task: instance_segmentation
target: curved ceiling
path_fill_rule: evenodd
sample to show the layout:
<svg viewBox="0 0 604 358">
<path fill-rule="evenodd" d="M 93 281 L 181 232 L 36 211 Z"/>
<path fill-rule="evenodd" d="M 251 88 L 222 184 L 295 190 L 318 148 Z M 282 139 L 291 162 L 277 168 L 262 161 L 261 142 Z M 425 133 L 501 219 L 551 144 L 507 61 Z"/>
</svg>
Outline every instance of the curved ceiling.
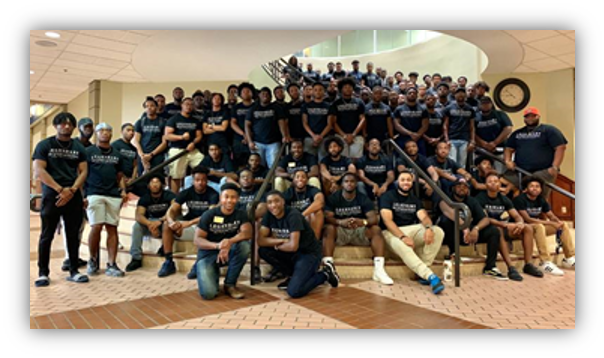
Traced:
<svg viewBox="0 0 604 358">
<path fill-rule="evenodd" d="M 344 33 L 350 30 L 184 30 L 51 30 L 61 35 L 61 39 L 50 39 L 44 36 L 47 30 L 32 30 L 30 34 L 30 101 L 62 103 L 67 103 L 87 89 L 89 82 L 98 79 L 126 82 L 144 82 L 238 80 L 245 79 L 252 70 L 261 64 Z M 489 64 L 484 73 L 543 72 L 575 67 L 575 32 L 570 30 L 432 30 L 465 40 L 479 47 L 488 58 Z M 40 41 L 50 41 L 54 43 L 53 47 L 40 46 Z"/>
</svg>

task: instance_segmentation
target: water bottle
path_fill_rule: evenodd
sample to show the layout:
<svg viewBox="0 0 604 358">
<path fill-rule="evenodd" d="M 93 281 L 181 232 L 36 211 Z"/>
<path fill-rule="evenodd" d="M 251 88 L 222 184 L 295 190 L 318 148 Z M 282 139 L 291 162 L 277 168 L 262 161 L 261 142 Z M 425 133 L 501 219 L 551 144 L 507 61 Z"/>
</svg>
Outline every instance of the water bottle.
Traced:
<svg viewBox="0 0 604 358">
<path fill-rule="evenodd" d="M 452 282 L 453 278 L 452 262 L 450 256 L 446 256 L 444 261 L 443 264 L 444 268 L 443 273 L 443 278 L 445 282 Z"/>
</svg>

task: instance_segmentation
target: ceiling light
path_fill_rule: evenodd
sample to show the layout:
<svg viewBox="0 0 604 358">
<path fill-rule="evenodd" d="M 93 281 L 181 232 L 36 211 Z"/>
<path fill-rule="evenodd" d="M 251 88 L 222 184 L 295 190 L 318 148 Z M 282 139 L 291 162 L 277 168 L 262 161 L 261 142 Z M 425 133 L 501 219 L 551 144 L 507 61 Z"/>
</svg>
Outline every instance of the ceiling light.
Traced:
<svg viewBox="0 0 604 358">
<path fill-rule="evenodd" d="M 33 75 L 35 72 L 32 70 L 30 70 L 30 75 Z"/>
<path fill-rule="evenodd" d="M 50 32 L 45 32 L 45 35 L 50 38 L 57 39 L 61 37 L 60 33 L 52 32 L 48 31 Z"/>
</svg>

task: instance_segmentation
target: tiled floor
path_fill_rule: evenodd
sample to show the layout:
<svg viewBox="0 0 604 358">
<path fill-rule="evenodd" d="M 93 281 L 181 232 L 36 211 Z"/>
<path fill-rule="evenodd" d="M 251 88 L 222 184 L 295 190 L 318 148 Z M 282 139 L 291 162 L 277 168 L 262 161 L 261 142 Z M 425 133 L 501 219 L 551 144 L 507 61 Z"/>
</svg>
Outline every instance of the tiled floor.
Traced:
<svg viewBox="0 0 604 358">
<path fill-rule="evenodd" d="M 36 217 L 32 217 L 30 239 L 30 328 L 52 329 L 89 328 L 226 329 L 329 329 L 404 328 L 575 328 L 575 271 L 567 271 L 564 277 L 526 278 L 523 282 L 501 282 L 481 277 L 467 277 L 462 282 L 462 288 L 447 287 L 442 295 L 434 296 L 428 288 L 411 281 L 398 281 L 392 286 L 383 286 L 368 280 L 346 280 L 337 290 L 323 285 L 304 298 L 293 300 L 276 288 L 276 283 L 257 285 L 252 288 L 241 283 L 241 288 L 247 292 L 244 300 L 233 300 L 221 294 L 215 301 L 203 301 L 198 295 L 196 282 L 187 280 L 183 272 L 160 280 L 155 269 L 141 269 L 122 278 L 110 278 L 102 274 L 91 278 L 89 284 L 76 284 L 65 281 L 67 274 L 60 271 L 63 254 L 61 238 L 56 237 L 51 264 L 51 286 L 38 289 L 32 284 L 37 276 L 36 254 L 38 234 Z"/>
</svg>

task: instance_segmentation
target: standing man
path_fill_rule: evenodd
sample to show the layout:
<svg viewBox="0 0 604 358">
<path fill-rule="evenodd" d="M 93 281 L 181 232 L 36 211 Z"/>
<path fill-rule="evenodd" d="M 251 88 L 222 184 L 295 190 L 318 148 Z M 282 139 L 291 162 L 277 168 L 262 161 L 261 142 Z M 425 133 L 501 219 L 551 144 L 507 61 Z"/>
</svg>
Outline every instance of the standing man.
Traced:
<svg viewBox="0 0 604 358">
<path fill-rule="evenodd" d="M 212 109 L 206 112 L 203 121 L 203 133 L 206 137 L 208 147 L 213 144 L 215 144 L 220 147 L 223 154 L 230 157 L 230 151 L 229 142 L 227 136 L 227 132 L 229 128 L 229 123 L 231 119 L 230 111 L 224 106 L 224 96 L 220 93 L 212 93 L 211 100 Z"/>
<path fill-rule="evenodd" d="M 303 72 L 303 75 L 313 81 L 312 82 L 312 83 L 317 82 L 320 80 L 320 75 L 316 72 L 313 70 L 313 66 L 312 63 L 307 63 L 307 71 Z"/>
<path fill-rule="evenodd" d="M 323 159 L 327 154 L 324 149 L 324 143 L 325 139 L 332 129 L 332 124 L 328 118 L 330 104 L 325 101 L 325 88 L 322 83 L 318 82 L 312 86 L 313 94 L 313 98 L 312 102 L 303 104 L 301 109 L 303 125 L 308 134 L 304 140 L 304 150 L 309 153 L 314 155 L 318 155 L 319 160 Z"/>
<path fill-rule="evenodd" d="M 371 89 L 375 87 L 376 86 L 381 85 L 381 80 L 378 74 L 377 74 L 373 72 L 374 66 L 373 62 L 368 62 L 366 66 L 367 70 L 367 72 L 361 76 L 361 83 L 362 85 Z"/>
<path fill-rule="evenodd" d="M 348 73 L 348 76 L 353 78 L 355 80 L 355 84 L 360 84 L 362 80 L 363 74 L 360 70 L 359 64 L 359 60 L 353 60 L 351 63 L 353 69 Z"/>
<path fill-rule="evenodd" d="M 246 164 L 250 153 L 249 147 L 246 139 L 245 128 L 245 122 L 247 115 L 253 104 L 253 99 L 255 95 L 255 88 L 251 83 L 244 82 L 239 85 L 238 92 L 242 100 L 242 101 L 234 106 L 231 115 L 231 127 L 234 131 L 233 144 L 233 156 L 234 164 L 239 167 Z"/>
<path fill-rule="evenodd" d="M 303 103 L 300 94 L 300 89 L 297 84 L 290 84 L 287 88 L 288 93 L 291 99 L 291 101 L 285 105 L 285 109 L 284 109 L 287 120 L 288 127 L 288 131 L 290 138 L 295 139 L 299 139 L 304 140 L 308 135 L 304 128 L 302 118 L 301 108 Z M 320 83 L 318 80 L 316 83 Z"/>
<path fill-rule="evenodd" d="M 373 89 L 373 101 L 366 106 L 365 114 L 366 124 L 364 132 L 365 138 L 369 139 L 374 138 L 378 139 L 381 143 L 389 138 L 393 138 L 394 134 L 393 127 L 392 113 L 388 105 L 382 102 L 383 90 L 380 86 Z"/>
<path fill-rule="evenodd" d="M 449 157 L 463 168 L 466 167 L 468 152 L 473 152 L 476 144 L 475 139 L 475 122 L 476 114 L 473 108 L 465 102 L 466 94 L 465 88 L 460 87 L 455 92 L 455 102 L 446 107 L 443 113 L 445 128 L 444 135 L 446 141 L 450 143 L 451 147 Z"/>
<path fill-rule="evenodd" d="M 505 142 L 513 130 L 513 125 L 509 117 L 505 112 L 494 109 L 493 103 L 490 97 L 485 96 L 480 99 L 479 111 L 476 116 L 476 144 L 480 147 L 503 159 L 504 148 Z M 500 172 L 504 170 L 503 166 L 497 161 L 496 169 Z"/>
<path fill-rule="evenodd" d="M 138 163 L 138 176 L 163 162 L 165 157 L 164 152 L 167 148 L 167 142 L 164 137 L 165 129 L 165 120 L 157 114 L 158 104 L 155 99 L 150 97 L 145 100 L 144 106 L 146 115 L 137 121 L 134 126 L 135 130 L 134 139 L 132 143 L 137 150 L 140 159 Z"/>
<path fill-rule="evenodd" d="M 330 120 L 336 133 L 345 143 L 344 150 L 344 156 L 357 160 L 363 155 L 364 140 L 362 134 L 365 124 L 365 106 L 361 100 L 353 97 L 354 83 L 351 79 L 346 78 L 338 82 L 338 88 L 342 96 L 332 103 L 329 112 Z"/>
<path fill-rule="evenodd" d="M 425 106 L 428 113 L 429 123 L 428 129 L 424 134 L 424 140 L 426 143 L 426 156 L 431 156 L 435 154 L 437 144 L 444 139 L 444 120 L 441 112 L 436 110 L 436 106 L 437 96 L 431 93 L 426 96 Z"/>
<path fill-rule="evenodd" d="M 421 154 L 426 154 L 425 142 L 423 141 L 423 136 L 429 127 L 429 116 L 427 110 L 417 103 L 417 89 L 413 87 L 406 89 L 406 102 L 395 110 L 393 115 L 395 119 L 394 126 L 397 131 L 401 134 L 396 140 L 400 147 L 404 147 L 404 145 L 407 141 L 411 140 L 417 143 Z"/>
<path fill-rule="evenodd" d="M 334 73 L 333 74 L 333 78 L 338 81 L 346 77 L 347 75 L 345 70 L 343 70 L 341 62 L 337 62 L 336 65 L 336 69 Z"/>
<path fill-rule="evenodd" d="M 333 77 L 334 72 L 334 68 L 335 66 L 333 62 L 329 62 L 327 65 L 328 71 L 325 73 L 321 75 L 321 81 L 325 82 L 329 82 Z"/>
<path fill-rule="evenodd" d="M 165 112 L 171 117 L 181 112 L 182 108 L 181 107 L 184 101 L 183 100 L 185 94 L 183 89 L 180 87 L 175 87 L 172 92 L 173 98 L 173 102 L 170 103 L 165 106 Z"/>
<path fill-rule="evenodd" d="M 113 148 L 119 152 L 123 159 L 123 171 L 125 184 L 126 186 L 137 177 L 137 171 L 136 173 L 137 164 L 139 160 L 137 156 L 137 149 L 131 142 L 134 135 L 134 126 L 130 123 L 124 123 L 121 128 L 121 138 L 114 141 L 111 145 Z M 146 193 L 146 186 L 143 182 L 139 185 L 129 188 L 130 191 L 140 197 Z"/>
</svg>

